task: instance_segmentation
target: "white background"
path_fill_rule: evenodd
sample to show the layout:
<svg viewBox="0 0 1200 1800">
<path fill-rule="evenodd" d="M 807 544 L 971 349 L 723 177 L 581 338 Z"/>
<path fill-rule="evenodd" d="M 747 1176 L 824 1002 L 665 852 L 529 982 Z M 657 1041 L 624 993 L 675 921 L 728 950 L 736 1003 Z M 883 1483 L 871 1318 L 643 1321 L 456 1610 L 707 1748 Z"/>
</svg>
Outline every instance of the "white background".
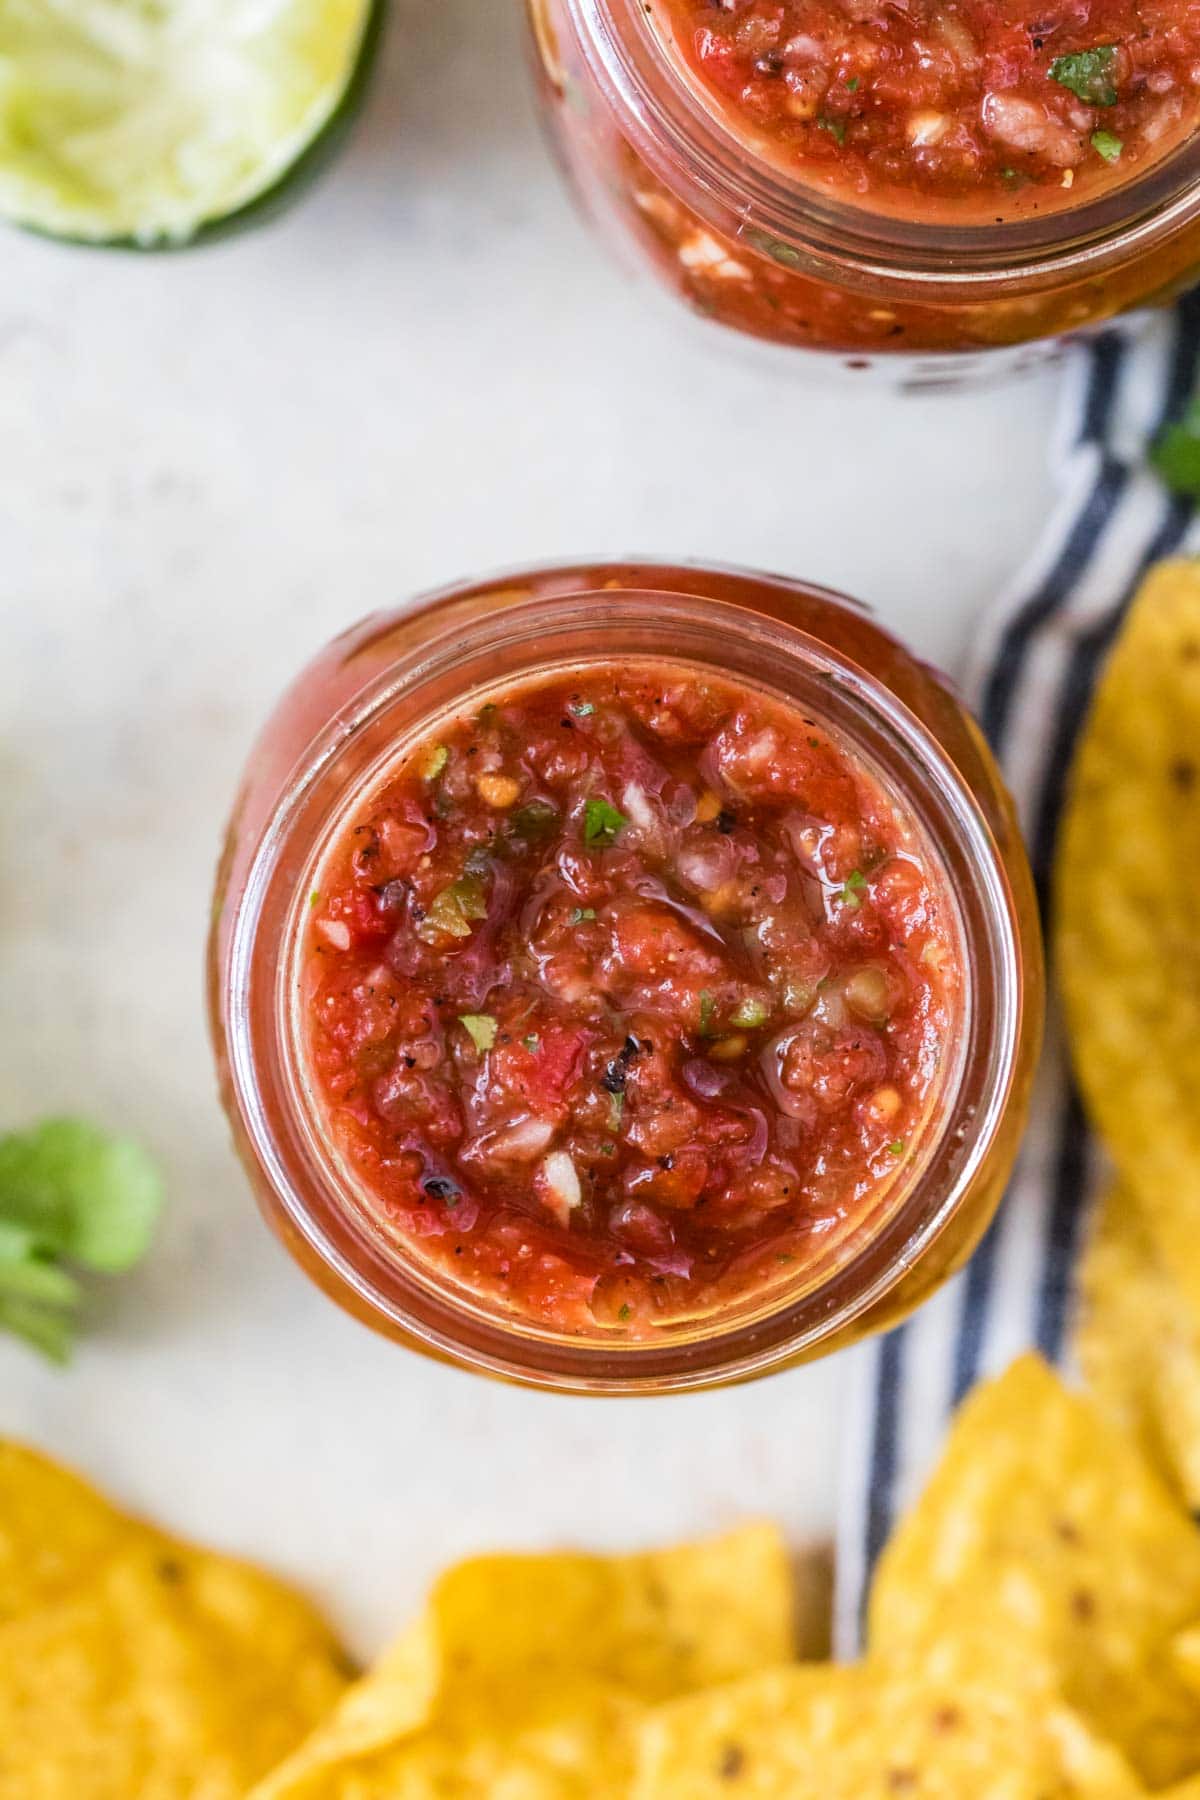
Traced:
<svg viewBox="0 0 1200 1800">
<path fill-rule="evenodd" d="M 258 1222 L 215 1100 L 201 1005 L 201 958 L 215 849 L 243 756 L 276 691 L 302 660 L 354 617 L 456 576 L 525 560 L 632 551 L 771 566 L 856 592 L 930 656 L 954 668 L 981 613 L 1026 551 L 1047 506 L 1046 446 L 1061 372 L 1050 369 L 991 390 L 914 398 L 715 344 L 613 269 L 572 216 L 532 119 L 514 0 L 400 0 L 373 99 L 353 145 L 315 195 L 281 225 L 201 253 L 159 258 L 67 250 L 10 234 L 0 248 L 0 1124 L 73 1109 L 137 1131 L 164 1161 L 172 1199 L 158 1248 L 143 1271 L 93 1299 L 90 1333 L 73 1370 L 55 1374 L 14 1343 L 0 1343 L 0 1427 L 73 1459 L 125 1501 L 181 1530 L 268 1560 L 320 1593 L 362 1651 L 391 1631 L 440 1563 L 478 1546 L 630 1543 L 697 1530 L 747 1511 L 774 1513 L 798 1539 L 834 1517 L 842 1367 L 835 1361 L 726 1394 L 631 1403 L 551 1400 L 442 1369 L 374 1339 L 309 1288 Z"/>
</svg>

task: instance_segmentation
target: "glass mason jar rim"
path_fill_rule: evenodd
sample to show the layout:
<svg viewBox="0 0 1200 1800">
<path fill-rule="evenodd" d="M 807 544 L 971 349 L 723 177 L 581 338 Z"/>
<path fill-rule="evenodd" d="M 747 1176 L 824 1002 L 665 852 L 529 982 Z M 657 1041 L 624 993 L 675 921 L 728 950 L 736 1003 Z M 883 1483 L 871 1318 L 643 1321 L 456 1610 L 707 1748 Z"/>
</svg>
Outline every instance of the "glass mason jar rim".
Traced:
<svg viewBox="0 0 1200 1800">
<path fill-rule="evenodd" d="M 1126 262 L 1200 216 L 1200 131 L 1137 176 L 1080 205 L 1003 223 L 919 222 L 836 198 L 758 157 L 742 156 L 732 134 L 683 81 L 658 33 L 650 27 L 641 0 L 564 0 L 593 76 L 647 165 L 670 186 L 672 158 L 693 173 L 688 203 L 720 228 L 722 211 L 740 218 L 739 236 L 755 251 L 814 278 L 873 291 L 886 282 L 891 294 L 936 299 L 930 289 L 945 290 L 947 299 L 998 297 L 1025 283 L 1034 286 L 1101 273 L 1112 262 Z"/>
<path fill-rule="evenodd" d="M 1020 950 L 1011 892 L 985 815 L 931 731 L 867 669 L 791 622 L 703 592 L 705 574 L 780 582 L 737 570 L 695 565 L 697 592 L 653 587 L 654 563 L 630 561 L 610 569 L 637 579 L 623 592 L 606 590 L 600 563 L 522 571 L 495 578 L 486 591 L 513 596 L 463 627 L 458 586 L 425 598 L 407 618 L 448 613 L 444 628 L 409 646 L 312 740 L 255 849 L 230 945 L 227 1010 L 231 1078 L 245 1130 L 292 1229 L 361 1302 L 437 1353 L 487 1372 L 562 1390 L 587 1392 L 674 1391 L 761 1374 L 843 1330 L 885 1297 L 939 1236 L 967 1194 L 998 1132 L 1016 1077 L 1024 1021 Z M 941 1101 L 926 1155 L 894 1209 L 833 1274 L 801 1294 L 782 1292 L 723 1326 L 718 1316 L 667 1342 L 579 1341 L 475 1302 L 467 1290 L 443 1285 L 370 1226 L 322 1139 L 305 1086 L 295 1009 L 300 924 L 307 911 L 307 872 L 356 802 L 374 790 L 396 747 L 382 727 L 403 700 L 478 663 L 484 671 L 466 691 L 490 685 L 485 670 L 504 654 L 525 656 L 525 676 L 598 658 L 569 655 L 570 644 L 602 621 L 623 634 L 611 658 L 704 664 L 687 640 L 715 635 L 782 662 L 791 681 L 805 675 L 851 749 L 871 759 L 870 732 L 918 777 L 932 808 L 905 801 L 933 847 L 958 911 L 967 971 L 959 1065 Z M 374 727 L 382 731 L 381 750 L 344 791 L 328 793 L 341 753 Z M 567 594 L 526 595 L 520 583 L 585 572 L 594 583 Z M 977 958 L 987 954 L 995 1010 L 979 1045 Z M 842 608 L 856 604 L 820 587 L 787 581 L 791 589 Z M 630 635 L 664 633 L 671 649 L 629 648 Z M 409 741 L 448 709 L 443 699 L 401 736 Z M 776 690 L 793 705 L 804 703 L 785 679 Z M 934 1205 L 928 1192 L 941 1178 L 945 1190 Z M 708 658 L 726 677 L 738 671 Z"/>
</svg>

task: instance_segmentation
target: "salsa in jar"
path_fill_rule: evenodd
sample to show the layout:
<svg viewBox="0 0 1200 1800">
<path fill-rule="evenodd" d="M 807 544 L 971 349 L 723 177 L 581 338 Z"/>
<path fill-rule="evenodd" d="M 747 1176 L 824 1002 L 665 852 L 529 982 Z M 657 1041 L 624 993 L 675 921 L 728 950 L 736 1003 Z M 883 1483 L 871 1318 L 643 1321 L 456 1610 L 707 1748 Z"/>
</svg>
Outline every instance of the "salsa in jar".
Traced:
<svg viewBox="0 0 1200 1800">
<path fill-rule="evenodd" d="M 894 1324 L 961 1265 L 999 1203 L 1022 1131 L 1041 1024 L 1040 942 L 1031 880 L 1012 809 L 982 737 L 945 683 L 850 601 L 794 581 L 724 569 L 608 563 L 546 569 L 458 587 L 349 630 L 304 669 L 272 713 L 248 762 L 217 879 L 209 960 L 210 1013 L 224 1105 L 263 1212 L 307 1273 L 345 1308 L 406 1346 L 536 1386 L 586 1393 L 660 1393 L 749 1378 Z"/>
<path fill-rule="evenodd" d="M 1127 178 L 1194 129 L 1200 104 L 1200 0 L 1031 0 L 998 6 L 991 0 L 914 0 L 901 7 L 888 0 L 650 0 L 688 66 L 739 132 L 792 168 L 864 198 L 887 197 L 934 209 L 940 203 L 993 217 L 1073 203 Z"/>
<path fill-rule="evenodd" d="M 703 317 L 776 344 L 841 353 L 855 367 L 881 356 L 935 358 L 932 374 L 946 375 L 945 356 L 1018 350 L 1183 291 L 1200 270 L 1200 0 L 1013 0 L 1001 7 L 983 0 L 577 0 L 529 0 L 543 99 L 564 166 L 589 213 Z"/>
<path fill-rule="evenodd" d="M 303 983 L 307 1045 L 326 1120 L 365 1206 L 406 1249 L 477 1292 L 566 1333 L 600 1325 L 643 1336 L 667 1320 L 699 1317 L 798 1272 L 875 1211 L 928 1123 L 962 1003 L 962 953 L 954 906 L 923 833 L 868 769 L 822 723 L 746 686 L 665 664 L 620 661 L 505 688 L 427 732 L 340 828 L 311 900 Z"/>
</svg>

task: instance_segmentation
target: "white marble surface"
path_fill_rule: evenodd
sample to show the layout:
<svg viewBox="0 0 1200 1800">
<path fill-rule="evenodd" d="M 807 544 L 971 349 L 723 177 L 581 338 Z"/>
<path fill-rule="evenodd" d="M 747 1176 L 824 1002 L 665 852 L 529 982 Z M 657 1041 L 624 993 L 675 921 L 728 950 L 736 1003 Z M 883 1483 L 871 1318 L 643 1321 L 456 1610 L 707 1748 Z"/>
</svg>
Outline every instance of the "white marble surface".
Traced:
<svg viewBox="0 0 1200 1800">
<path fill-rule="evenodd" d="M 1025 550 L 1046 506 L 1045 448 L 1059 376 L 1052 370 L 993 391 L 915 399 L 760 363 L 696 337 L 612 270 L 573 219 L 531 121 L 513 0 L 399 0 L 379 85 L 355 144 L 320 191 L 279 227 L 194 256 L 147 258 L 71 252 L 8 234 L 0 246 L 0 1118 L 16 1124 L 51 1109 L 86 1110 L 147 1137 L 170 1172 L 171 1211 L 147 1268 L 94 1302 L 91 1332 L 73 1370 L 57 1375 L 12 1343 L 0 1343 L 0 1426 L 75 1459 L 127 1501 L 186 1531 L 270 1560 L 321 1592 L 363 1650 L 380 1640 L 442 1560 L 479 1545 L 639 1542 L 763 1509 L 801 1537 L 834 1517 L 838 1361 L 729 1393 L 648 1403 L 562 1401 L 509 1390 L 408 1357 L 342 1317 L 309 1287 L 257 1222 L 216 1104 L 201 1010 L 201 953 L 215 843 L 250 737 L 279 686 L 303 657 L 356 615 L 458 574 L 582 551 L 707 556 L 781 568 L 858 592 L 929 654 L 953 666 L 979 613 Z"/>
</svg>

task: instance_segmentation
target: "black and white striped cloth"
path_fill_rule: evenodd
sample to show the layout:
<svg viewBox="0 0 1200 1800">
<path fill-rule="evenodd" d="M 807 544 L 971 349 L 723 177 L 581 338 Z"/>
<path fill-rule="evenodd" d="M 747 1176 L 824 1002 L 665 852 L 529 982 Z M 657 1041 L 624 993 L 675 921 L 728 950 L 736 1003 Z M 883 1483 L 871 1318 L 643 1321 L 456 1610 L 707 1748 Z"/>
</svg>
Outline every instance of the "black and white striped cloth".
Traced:
<svg viewBox="0 0 1200 1800">
<path fill-rule="evenodd" d="M 1200 534 L 1191 503 L 1169 495 L 1145 464 L 1145 451 L 1158 431 L 1184 411 L 1200 373 L 1200 289 L 1169 312 L 1133 330 L 1117 326 L 1070 353 L 1059 442 L 1053 456 L 1058 500 L 1034 554 L 985 624 L 980 650 L 964 685 L 1017 798 L 1045 921 L 1054 845 L 1066 774 L 1099 665 L 1146 567 L 1163 556 L 1200 549 Z M 1054 1006 L 1024 1149 L 999 1214 L 968 1266 L 904 1326 L 851 1352 L 851 1401 L 839 1505 L 836 1646 L 843 1658 L 860 1650 L 866 1592 L 873 1566 L 896 1521 L 915 1499 L 939 1449 L 951 1413 L 973 1385 L 1031 1346 L 1056 1361 L 1064 1355 L 1076 1253 L 1097 1177 L 1097 1159 L 1066 1064 Z"/>
</svg>

